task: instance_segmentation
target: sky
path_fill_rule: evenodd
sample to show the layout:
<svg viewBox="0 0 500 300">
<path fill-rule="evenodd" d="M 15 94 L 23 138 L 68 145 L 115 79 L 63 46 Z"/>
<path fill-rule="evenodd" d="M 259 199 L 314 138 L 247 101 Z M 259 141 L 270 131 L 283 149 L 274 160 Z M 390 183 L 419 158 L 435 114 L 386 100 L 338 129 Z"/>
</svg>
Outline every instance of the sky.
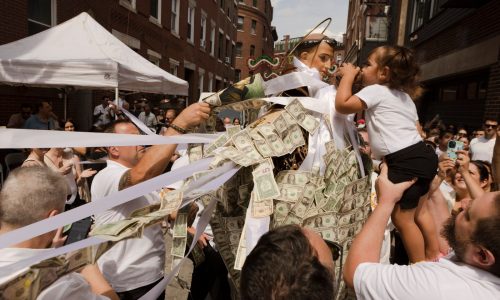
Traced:
<svg viewBox="0 0 500 300">
<path fill-rule="evenodd" d="M 333 19 L 326 32 L 327 35 L 334 38 L 339 41 L 342 41 L 342 35 L 345 31 L 347 20 L 347 13 L 349 0 L 271 0 L 274 10 L 272 25 L 275 26 L 278 34 L 278 41 L 283 39 L 284 35 L 288 34 L 292 37 L 297 37 L 305 35 L 311 29 L 323 20 L 329 17 Z"/>
</svg>

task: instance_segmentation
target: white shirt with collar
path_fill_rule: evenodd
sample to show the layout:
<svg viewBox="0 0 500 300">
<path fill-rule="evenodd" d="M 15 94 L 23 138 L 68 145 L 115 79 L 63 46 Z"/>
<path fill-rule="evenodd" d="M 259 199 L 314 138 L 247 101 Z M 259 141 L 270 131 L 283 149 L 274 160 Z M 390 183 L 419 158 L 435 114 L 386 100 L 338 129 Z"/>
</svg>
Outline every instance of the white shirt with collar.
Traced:
<svg viewBox="0 0 500 300">
<path fill-rule="evenodd" d="M 142 237 L 123 240 L 116 244 L 99 258 L 98 263 L 99 268 L 116 292 L 122 292 L 132 290 L 155 282 L 164 276 L 165 249 L 163 233 L 160 224 L 155 224 L 144 229 Z M 107 160 L 107 167 L 95 175 L 91 188 L 92 201 L 99 201 L 104 197 L 118 191 L 119 184 L 121 176 L 129 169 L 115 161 Z M 95 215 L 95 224 L 100 225 L 117 221 L 127 218 L 133 211 L 149 205 L 155 204 L 161 202 L 157 193 L 150 193 L 101 213 Z"/>
<path fill-rule="evenodd" d="M 107 296 L 98 295 L 93 293 L 89 284 L 79 273 L 73 272 L 59 278 L 40 293 L 36 299 L 41 300 L 68 299 L 109 299 Z M 11 248 L 0 249 L 0 268 L 16 262 L 40 255 L 53 249 Z M 28 267 L 8 276 L 4 277 L 0 277 L 0 284 L 4 283 L 13 279 L 18 275 L 28 269 Z"/>
</svg>

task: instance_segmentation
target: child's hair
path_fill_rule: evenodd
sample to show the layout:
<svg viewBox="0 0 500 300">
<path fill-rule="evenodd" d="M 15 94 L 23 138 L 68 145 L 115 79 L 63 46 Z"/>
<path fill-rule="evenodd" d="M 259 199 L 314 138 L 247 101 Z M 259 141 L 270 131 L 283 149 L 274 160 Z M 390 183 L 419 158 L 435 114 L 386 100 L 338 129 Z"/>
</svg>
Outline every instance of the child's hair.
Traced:
<svg viewBox="0 0 500 300">
<path fill-rule="evenodd" d="M 389 88 L 402 90 L 410 95 L 411 98 L 415 100 L 421 96 L 423 92 L 423 90 L 418 79 L 420 72 L 420 68 L 416 62 L 414 52 L 407 48 L 400 46 L 394 46 L 386 45 L 375 48 L 370 54 L 376 53 L 375 59 L 379 68 L 383 68 L 387 66 L 389 69 L 389 80 L 387 84 Z"/>
</svg>

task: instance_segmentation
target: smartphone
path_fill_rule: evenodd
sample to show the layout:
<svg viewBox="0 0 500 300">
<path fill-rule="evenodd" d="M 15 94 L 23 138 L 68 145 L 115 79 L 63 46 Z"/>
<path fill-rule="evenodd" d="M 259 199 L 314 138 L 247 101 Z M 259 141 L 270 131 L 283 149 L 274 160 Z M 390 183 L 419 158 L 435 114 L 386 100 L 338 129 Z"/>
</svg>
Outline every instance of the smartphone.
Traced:
<svg viewBox="0 0 500 300">
<path fill-rule="evenodd" d="M 462 143 L 464 142 L 451 140 L 451 141 L 448 142 L 447 152 L 447 156 L 454 161 L 457 159 L 457 154 L 456 152 L 460 150 L 464 150 L 464 144 Z"/>
<path fill-rule="evenodd" d="M 91 217 L 87 217 L 72 224 L 71 225 L 70 229 L 64 232 L 67 234 L 67 238 L 65 242 L 65 245 L 67 245 L 84 239 L 87 238 L 89 232 L 92 224 L 92 220 Z"/>
</svg>

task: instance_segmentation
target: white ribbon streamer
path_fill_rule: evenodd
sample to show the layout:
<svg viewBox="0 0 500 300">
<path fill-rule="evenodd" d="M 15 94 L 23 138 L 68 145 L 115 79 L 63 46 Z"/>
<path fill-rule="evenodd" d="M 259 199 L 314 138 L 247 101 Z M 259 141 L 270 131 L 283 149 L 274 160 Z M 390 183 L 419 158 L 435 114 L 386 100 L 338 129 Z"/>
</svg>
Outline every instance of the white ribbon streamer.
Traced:
<svg viewBox="0 0 500 300">
<path fill-rule="evenodd" d="M 209 143 L 215 140 L 220 134 L 189 134 L 169 136 L 151 135 L 124 134 L 108 133 L 84 132 L 72 132 L 64 131 L 42 130 L 18 129 L 0 129 L 0 148 L 8 149 L 17 148 L 54 148 L 77 147 L 94 147 L 117 146 L 154 145 L 174 144 L 197 143 Z"/>
<path fill-rule="evenodd" d="M 148 135 L 156 135 L 156 133 L 152 132 L 141 120 L 137 118 L 131 113 L 122 107 L 120 107 L 120 109 L 129 119 L 131 121 L 142 131 Z"/>
<path fill-rule="evenodd" d="M 66 245 L 62 247 L 52 249 L 51 251 L 47 251 L 42 254 L 4 266 L 0 270 L 0 277 L 7 276 L 16 272 L 24 268 L 29 267 L 42 261 L 57 256 L 65 254 L 72 251 L 76 251 L 80 249 L 97 245 L 107 241 L 96 237 L 89 237 L 89 238 Z"/>
<path fill-rule="evenodd" d="M 291 72 L 293 73 L 286 74 L 270 80 L 263 83 L 264 91 L 265 95 L 275 95 L 281 92 L 298 88 L 306 86 L 311 87 L 315 90 L 321 89 L 329 84 L 315 78 L 308 74 L 300 72 Z"/>
<path fill-rule="evenodd" d="M 186 255 L 168 275 L 147 293 L 140 298 L 140 300 L 152 300 L 157 299 L 166 288 L 168 284 L 173 278 L 177 273 L 184 262 L 188 259 L 187 256 L 191 253 L 200 237 L 204 232 L 207 226 L 215 208 L 217 202 L 217 198 L 213 198 L 210 203 L 206 207 L 201 216 L 196 227 L 196 231 L 189 249 Z M 230 178 L 229 176 L 226 180 Z M 231 176 L 235 174 L 233 173 Z"/>
<path fill-rule="evenodd" d="M 259 99 L 269 102 L 283 105 L 287 105 L 295 99 L 299 100 L 304 107 L 306 109 L 323 114 L 328 114 L 330 113 L 328 109 L 330 107 L 326 100 L 327 99 L 318 99 L 310 97 L 268 97 L 270 98 L 265 98 Z"/>
<path fill-rule="evenodd" d="M 212 191 L 218 188 L 233 176 L 239 169 L 239 167 L 235 167 L 234 163 L 228 163 L 223 166 L 213 170 L 213 172 L 206 174 L 190 184 L 186 191 L 186 195 L 179 209 L 190 203 L 200 195 L 196 196 L 198 190 L 204 190 L 205 192 Z M 15 273 L 21 269 L 40 262 L 47 259 L 73 251 L 76 251 L 90 246 L 97 245 L 108 240 L 97 237 L 90 237 L 83 240 L 58 248 L 53 249 L 42 254 L 28 259 L 22 260 L 4 267 L 0 271 L 0 277 Z M 209 216 L 210 219 L 211 214 Z"/>
<path fill-rule="evenodd" d="M 207 170 L 212 158 L 207 158 L 195 162 L 185 167 L 156 177 L 130 187 L 107 196 L 98 201 L 94 201 L 65 212 L 55 216 L 23 227 L 7 233 L 0 235 L 0 248 L 2 248 L 19 243 L 47 232 L 77 221 L 84 218 L 107 210 L 141 196 L 154 190 L 158 190 L 167 185 L 190 176 L 195 172 Z"/>
</svg>

